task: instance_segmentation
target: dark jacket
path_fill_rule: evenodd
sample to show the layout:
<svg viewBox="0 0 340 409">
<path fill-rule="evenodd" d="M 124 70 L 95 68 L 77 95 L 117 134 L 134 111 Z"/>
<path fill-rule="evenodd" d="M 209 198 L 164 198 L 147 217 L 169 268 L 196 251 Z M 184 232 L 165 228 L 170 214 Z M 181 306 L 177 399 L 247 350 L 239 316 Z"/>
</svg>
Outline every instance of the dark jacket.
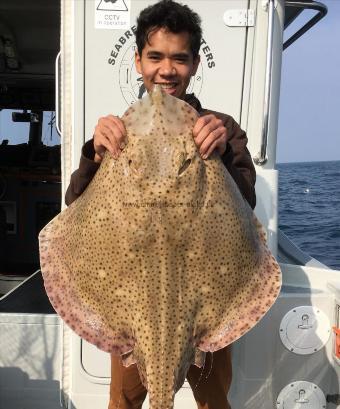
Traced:
<svg viewBox="0 0 340 409">
<path fill-rule="evenodd" d="M 221 159 L 238 186 L 241 192 L 252 208 L 254 208 L 256 203 L 255 186 L 256 172 L 250 154 L 246 146 L 248 141 L 245 133 L 231 116 L 202 108 L 198 99 L 192 94 L 188 94 L 184 100 L 195 108 L 201 116 L 211 113 L 222 120 L 227 130 L 228 139 L 227 148 Z M 65 201 L 67 205 L 71 204 L 75 199 L 79 197 L 86 188 L 94 176 L 100 165 L 93 160 L 95 154 L 93 144 L 93 140 L 86 142 L 82 149 L 79 167 L 71 176 L 70 184 L 66 192 Z"/>
</svg>

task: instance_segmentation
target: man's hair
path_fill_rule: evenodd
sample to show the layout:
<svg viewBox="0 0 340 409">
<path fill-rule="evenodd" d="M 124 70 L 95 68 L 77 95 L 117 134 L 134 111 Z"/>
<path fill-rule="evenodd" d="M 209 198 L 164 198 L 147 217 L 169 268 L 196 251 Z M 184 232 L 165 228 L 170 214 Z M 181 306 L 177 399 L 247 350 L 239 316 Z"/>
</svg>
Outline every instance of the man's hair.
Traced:
<svg viewBox="0 0 340 409">
<path fill-rule="evenodd" d="M 161 1 L 142 10 L 137 20 L 136 40 L 138 52 L 141 57 L 142 51 L 148 41 L 151 33 L 160 28 L 166 29 L 173 33 L 189 32 L 190 40 L 190 47 L 194 58 L 198 56 L 202 37 L 201 20 L 198 14 L 196 13 L 187 6 L 171 0 L 161 0 Z"/>
</svg>

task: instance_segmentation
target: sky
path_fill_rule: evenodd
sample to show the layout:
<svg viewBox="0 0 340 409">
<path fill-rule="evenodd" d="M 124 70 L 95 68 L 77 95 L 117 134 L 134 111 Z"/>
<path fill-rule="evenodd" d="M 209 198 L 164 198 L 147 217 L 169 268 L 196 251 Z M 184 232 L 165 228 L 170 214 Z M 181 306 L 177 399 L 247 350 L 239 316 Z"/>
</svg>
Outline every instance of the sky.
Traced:
<svg viewBox="0 0 340 409">
<path fill-rule="evenodd" d="M 277 162 L 302 162 L 336 160 L 340 160 L 340 0 L 319 0 L 328 6 L 328 14 L 298 40 L 285 50 L 283 54 L 278 135 L 277 156 Z M 301 27 L 307 18 L 315 14 L 315 11 L 304 11 L 300 17 L 286 31 L 284 39 L 288 39 L 289 33 L 295 32 L 297 27 Z"/>
<path fill-rule="evenodd" d="M 335 160 L 340 160 L 340 127 L 339 123 L 340 115 L 340 0 L 321 0 L 328 8 L 328 14 L 304 35 L 284 51 L 282 65 L 280 108 L 278 132 L 277 162 L 301 162 Z M 0 113 L 0 141 L 16 134 L 15 143 L 27 142 L 28 130 L 28 124 L 15 124 L 11 122 L 11 111 L 5 110 Z M 48 124 L 50 120 L 50 113 L 44 113 L 44 122 L 43 139 L 45 144 L 50 145 L 60 142 L 60 138 L 54 130 L 51 140 Z M 302 26 L 307 19 L 314 15 L 316 11 L 304 11 L 298 19 L 286 30 L 285 38 Z"/>
<path fill-rule="evenodd" d="M 0 112 L 0 144 L 4 140 L 9 140 L 9 144 L 19 144 L 28 142 L 29 128 L 29 124 L 24 122 L 12 122 L 12 112 L 23 112 L 19 110 L 12 111 L 12 110 L 5 109 Z M 49 111 L 45 111 L 43 115 L 43 119 L 42 140 L 45 145 L 50 146 L 57 144 L 60 144 L 60 138 L 53 124 L 52 128 L 52 136 L 51 133 L 51 129 L 49 124 L 51 121 L 51 114 L 55 114 Z"/>
</svg>

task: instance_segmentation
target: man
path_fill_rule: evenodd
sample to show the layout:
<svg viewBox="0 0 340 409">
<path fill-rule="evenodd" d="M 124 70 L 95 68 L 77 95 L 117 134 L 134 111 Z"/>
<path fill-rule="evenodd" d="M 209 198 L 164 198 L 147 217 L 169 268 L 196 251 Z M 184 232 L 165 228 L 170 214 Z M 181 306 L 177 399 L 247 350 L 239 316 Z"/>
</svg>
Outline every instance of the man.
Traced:
<svg viewBox="0 0 340 409">
<path fill-rule="evenodd" d="M 230 116 L 204 109 L 193 94 L 187 95 L 186 90 L 192 75 L 195 75 L 200 60 L 199 52 L 202 36 L 199 16 L 187 7 L 170 0 L 163 0 L 141 11 L 137 22 L 136 41 L 138 50 L 135 56 L 136 70 L 142 75 L 145 88 L 150 92 L 155 84 L 159 84 L 170 95 L 183 99 L 197 110 L 201 114 L 193 129 L 193 138 L 203 159 L 207 159 L 214 150 L 218 151 L 224 164 L 234 179 L 243 195 L 252 207 L 255 208 L 255 172 L 250 155 L 246 147 L 247 139 L 245 134 Z M 66 203 L 69 204 L 83 192 L 99 167 L 104 153 L 107 150 L 117 159 L 126 145 L 126 131 L 123 123 L 119 117 L 110 115 L 99 119 L 93 138 L 84 145 L 79 168 L 72 175 L 70 185 L 66 193 Z M 231 367 L 230 346 L 212 354 L 207 354 L 204 370 L 193 366 L 189 370 L 187 376 L 199 409 L 230 409 L 227 396 L 231 380 Z M 109 409 L 140 409 L 146 396 L 146 391 L 141 383 L 135 364 L 127 368 L 122 366 L 120 357 L 112 355 L 111 360 L 112 373 Z"/>
</svg>

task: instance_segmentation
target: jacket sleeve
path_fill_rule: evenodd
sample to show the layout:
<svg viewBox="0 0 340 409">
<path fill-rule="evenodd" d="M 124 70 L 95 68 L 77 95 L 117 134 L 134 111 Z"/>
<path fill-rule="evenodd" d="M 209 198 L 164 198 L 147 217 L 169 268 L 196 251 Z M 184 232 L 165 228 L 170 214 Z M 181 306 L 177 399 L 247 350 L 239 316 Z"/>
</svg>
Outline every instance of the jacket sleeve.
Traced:
<svg viewBox="0 0 340 409">
<path fill-rule="evenodd" d="M 76 171 L 72 173 L 69 186 L 68 187 L 65 196 L 65 202 L 68 206 L 81 195 L 93 178 L 98 169 L 100 164 L 93 161 L 95 153 L 93 146 L 93 140 L 88 140 L 90 141 L 86 142 L 82 149 L 79 167 Z"/>
<path fill-rule="evenodd" d="M 250 153 L 246 147 L 248 140 L 245 132 L 240 127 L 232 117 L 229 117 L 225 124 L 228 134 L 228 140 L 226 152 L 222 156 L 222 161 L 235 181 L 243 195 L 253 209 L 255 208 L 256 202 L 255 185 L 256 177 L 256 173 Z"/>
<path fill-rule="evenodd" d="M 227 130 L 228 141 L 226 150 L 221 159 L 238 186 L 242 194 L 253 210 L 256 204 L 255 184 L 256 178 L 256 173 L 251 156 L 247 148 L 247 144 L 248 140 L 246 134 L 231 116 L 212 111 L 203 110 L 201 115 L 212 113 L 222 120 Z"/>
</svg>

